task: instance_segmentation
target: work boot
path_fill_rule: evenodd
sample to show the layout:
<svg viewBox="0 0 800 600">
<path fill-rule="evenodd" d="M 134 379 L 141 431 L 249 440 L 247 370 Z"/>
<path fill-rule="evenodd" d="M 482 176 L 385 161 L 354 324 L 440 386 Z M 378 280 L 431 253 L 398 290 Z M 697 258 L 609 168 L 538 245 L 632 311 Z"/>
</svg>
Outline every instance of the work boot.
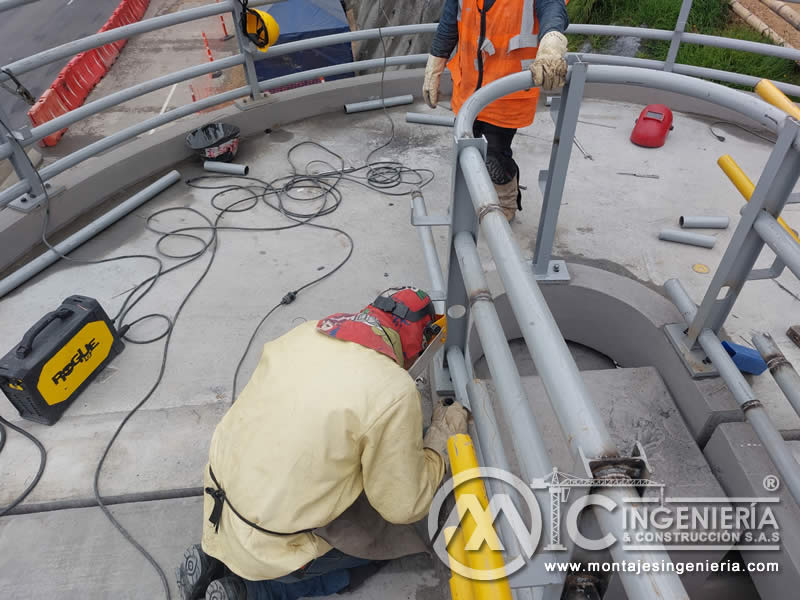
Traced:
<svg viewBox="0 0 800 600">
<path fill-rule="evenodd" d="M 514 219 L 517 211 L 520 206 L 520 194 L 518 184 L 518 177 L 516 174 L 511 180 L 503 184 L 493 183 L 498 196 L 499 203 L 508 222 L 511 223 Z"/>
<path fill-rule="evenodd" d="M 204 553 L 200 544 L 195 544 L 186 549 L 181 565 L 176 570 L 177 583 L 179 592 L 183 600 L 198 600 L 203 598 L 207 588 L 213 580 L 225 575 L 225 567 L 222 562 Z"/>
<path fill-rule="evenodd" d="M 247 600 L 247 592 L 246 587 L 242 579 L 236 576 L 228 576 L 212 581 L 206 590 L 205 595 L 205 600 Z"/>
</svg>

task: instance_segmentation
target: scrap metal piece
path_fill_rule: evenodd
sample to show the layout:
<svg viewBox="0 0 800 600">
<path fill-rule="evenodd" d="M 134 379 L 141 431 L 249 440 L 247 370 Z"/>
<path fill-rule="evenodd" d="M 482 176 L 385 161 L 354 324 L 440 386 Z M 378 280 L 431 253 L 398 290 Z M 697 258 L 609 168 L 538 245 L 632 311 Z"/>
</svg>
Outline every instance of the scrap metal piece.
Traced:
<svg viewBox="0 0 800 600">
<path fill-rule="evenodd" d="M 617 172 L 618 175 L 623 175 L 636 177 L 641 178 L 660 179 L 660 176 L 656 174 L 644 174 L 632 172 Z"/>
</svg>

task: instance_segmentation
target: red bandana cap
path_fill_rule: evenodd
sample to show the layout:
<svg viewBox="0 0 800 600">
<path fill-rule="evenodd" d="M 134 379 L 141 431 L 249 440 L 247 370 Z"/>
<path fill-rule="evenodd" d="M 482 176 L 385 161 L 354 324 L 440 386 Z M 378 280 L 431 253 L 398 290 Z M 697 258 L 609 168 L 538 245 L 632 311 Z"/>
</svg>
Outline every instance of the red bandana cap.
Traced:
<svg viewBox="0 0 800 600">
<path fill-rule="evenodd" d="M 362 311 L 376 318 L 384 328 L 395 330 L 400 338 L 405 369 L 409 368 L 424 348 L 424 332 L 426 327 L 434 321 L 435 313 L 431 300 L 426 292 L 416 287 L 407 286 L 400 288 L 391 288 L 383 292 L 369 305 Z"/>
</svg>

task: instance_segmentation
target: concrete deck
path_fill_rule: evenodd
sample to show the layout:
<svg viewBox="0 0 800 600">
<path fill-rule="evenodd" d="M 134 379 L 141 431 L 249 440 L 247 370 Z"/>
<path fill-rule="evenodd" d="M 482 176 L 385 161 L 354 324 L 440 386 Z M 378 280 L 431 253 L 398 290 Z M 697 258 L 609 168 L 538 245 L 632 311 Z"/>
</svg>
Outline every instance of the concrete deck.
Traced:
<svg viewBox="0 0 800 600">
<path fill-rule="evenodd" d="M 208 440 L 216 422 L 229 406 L 233 371 L 258 320 L 285 294 L 337 265 L 347 253 L 348 241 L 339 234 L 305 227 L 283 232 L 221 232 L 217 260 L 177 321 L 163 384 L 118 439 L 101 477 L 101 492 L 127 502 L 113 509 L 129 517 L 134 535 L 153 553 L 170 576 L 183 548 L 196 539 L 200 519 L 195 498 L 167 499 L 199 489 Z M 626 141 L 641 105 L 586 99 L 576 135 L 594 160 L 585 159 L 574 149 L 556 241 L 555 255 L 625 275 L 657 290 L 669 277 L 679 277 L 695 300 L 699 301 L 733 233 L 742 199 L 714 163 L 719 155 L 729 152 L 754 180 L 766 161 L 770 145 L 734 128 L 725 128 L 726 142 L 718 142 L 708 131 L 708 120 L 676 112 L 675 127 L 664 149 L 644 150 Z M 45 477 L 20 510 L 36 513 L 0 518 L 0 579 L 4 588 L 26 597 L 156 597 L 159 582 L 135 551 L 110 526 L 91 504 L 91 476 L 103 447 L 126 411 L 138 402 L 156 378 L 163 344 L 130 345 L 52 428 L 20 422 L 42 439 L 50 455 Z M 304 320 L 339 311 L 357 310 L 384 288 L 403 283 L 428 284 L 417 234 L 409 224 L 408 197 L 389 197 L 350 182 L 342 182 L 343 205 L 318 223 L 343 228 L 355 239 L 352 260 L 329 279 L 301 293 L 292 305 L 279 309 L 262 327 L 241 372 L 240 387 L 256 364 L 261 344 Z M 0 328 L 9 348 L 32 323 L 75 292 L 97 298 L 110 314 L 120 307 L 123 292 L 153 272 L 149 261 L 128 261 L 89 266 L 61 262 L 0 301 Z M 360 166 L 370 150 L 385 142 L 389 125 L 381 112 L 351 115 L 329 114 L 295 123 L 243 141 L 238 162 L 250 164 L 251 175 L 269 180 L 292 172 L 285 153 L 298 141 L 313 140 L 338 152 L 349 166 Z M 748 283 L 725 328 L 734 342 L 748 343 L 751 331 L 769 331 L 793 364 L 800 365 L 800 350 L 785 338 L 785 329 L 800 320 L 800 283 L 788 273 L 775 281 Z M 404 111 L 429 111 L 420 104 L 388 111 L 395 121 L 396 139 L 372 159 L 401 160 L 410 167 L 434 169 L 437 178 L 423 190 L 431 213 L 445 213 L 449 202 L 451 141 L 449 129 L 404 124 Z M 76 257 L 97 258 L 134 253 L 154 254 L 157 235 L 143 228 L 146 216 L 164 207 L 190 206 L 213 218 L 212 191 L 192 189 L 180 182 L 76 251 Z M 536 184 L 538 170 L 547 167 L 553 132 L 553 121 L 544 108 L 534 124 L 515 139 L 515 156 L 521 166 L 525 208 L 512 228 L 525 254 L 531 256 L 541 200 Z M 372 583 L 375 596 L 427 599 L 442 597 L 446 582 L 432 565 L 411 558 L 385 569 Z M 715 233 L 719 240 L 713 251 L 657 241 L 663 226 L 675 226 L 681 214 L 729 215 L 732 228 Z M 0 506 L 13 499 L 35 472 L 38 457 L 31 444 L 12 432 L 0 458 Z M 163 278 L 133 313 L 173 312 L 209 260 L 205 258 Z M 800 423 L 768 374 L 753 379 L 754 387 L 782 431 L 800 430 Z M 226 216 L 225 225 L 249 227 L 287 224 L 287 220 L 261 204 L 251 212 Z M 175 212 L 159 217 L 158 226 L 166 228 L 201 223 L 197 217 Z M 296 157 L 299 168 L 312 159 L 331 158 L 320 151 L 302 148 Z M 161 327 L 155 322 L 131 329 L 131 336 L 147 338 Z M 784 211 L 784 219 L 800 229 L 800 206 L 794 203 Z M 177 165 L 184 179 L 201 174 L 198 163 L 187 162 Z M 434 231 L 442 260 L 447 255 L 445 228 Z M 618 170 L 660 175 L 658 180 L 617 175 Z M 16 413 L 7 402 L 0 402 L 0 414 L 14 421 Z M 171 240 L 171 251 L 193 250 L 197 246 Z M 482 244 L 480 249 L 488 271 L 495 269 Z M 104 572 L 91 571 L 99 556 L 104 558 Z M 697 262 L 709 266 L 708 275 L 692 270 Z M 619 438 L 632 440 L 637 422 Z M 771 263 L 771 252 L 766 249 L 760 263 Z"/>
</svg>

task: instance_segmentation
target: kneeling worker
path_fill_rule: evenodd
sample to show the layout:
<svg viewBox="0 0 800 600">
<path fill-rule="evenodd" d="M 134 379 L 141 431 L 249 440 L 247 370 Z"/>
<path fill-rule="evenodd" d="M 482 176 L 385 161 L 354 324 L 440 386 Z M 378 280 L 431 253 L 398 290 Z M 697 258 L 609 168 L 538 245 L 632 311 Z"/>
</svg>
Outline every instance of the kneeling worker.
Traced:
<svg viewBox="0 0 800 600">
<path fill-rule="evenodd" d="M 248 384 L 217 427 L 212 439 L 205 476 L 204 527 L 202 545 L 190 546 L 178 571 L 178 584 L 184 598 L 268 600 L 332 594 L 349 585 L 349 569 L 377 560 L 386 560 L 426 551 L 427 546 L 409 524 L 424 518 L 447 467 L 446 443 L 449 436 L 466 432 L 467 413 L 460 405 L 438 406 L 424 438 L 420 395 L 407 371 L 432 337 L 433 307 L 428 294 L 414 287 L 388 289 L 358 314 L 337 314 L 301 325 L 264 346 L 262 357 Z"/>
</svg>

